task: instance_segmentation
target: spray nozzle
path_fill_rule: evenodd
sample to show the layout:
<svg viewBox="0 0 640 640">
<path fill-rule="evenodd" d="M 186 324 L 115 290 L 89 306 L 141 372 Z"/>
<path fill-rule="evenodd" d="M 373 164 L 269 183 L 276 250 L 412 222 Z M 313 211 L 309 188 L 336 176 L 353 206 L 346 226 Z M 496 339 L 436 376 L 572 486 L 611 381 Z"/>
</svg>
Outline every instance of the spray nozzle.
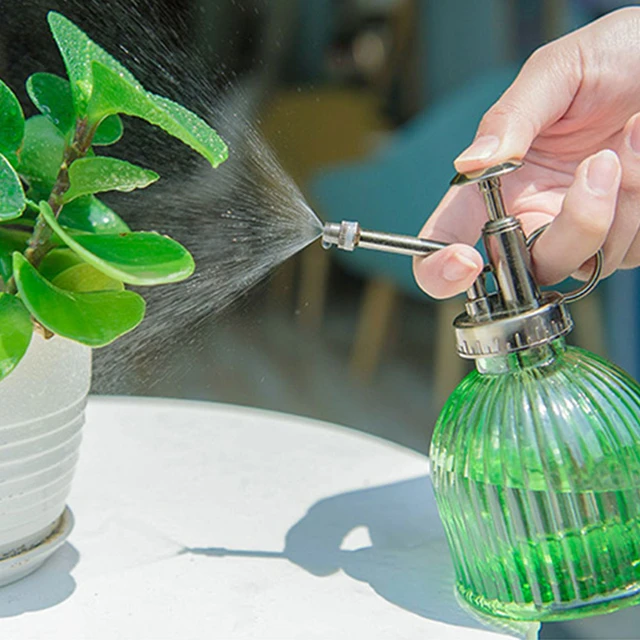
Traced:
<svg viewBox="0 0 640 640">
<path fill-rule="evenodd" d="M 413 256 L 425 256 L 447 246 L 447 244 L 431 240 L 409 236 L 361 229 L 359 223 L 354 221 L 343 221 L 339 223 L 325 223 L 321 242 L 326 249 L 335 246 L 342 250 L 352 251 L 357 247 Z"/>
</svg>

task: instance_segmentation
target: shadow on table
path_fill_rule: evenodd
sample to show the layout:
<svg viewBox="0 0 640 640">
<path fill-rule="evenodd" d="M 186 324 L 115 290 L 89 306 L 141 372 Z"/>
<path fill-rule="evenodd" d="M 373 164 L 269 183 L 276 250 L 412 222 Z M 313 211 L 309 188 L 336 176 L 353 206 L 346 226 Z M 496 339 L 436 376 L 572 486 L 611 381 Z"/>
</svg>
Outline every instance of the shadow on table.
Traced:
<svg viewBox="0 0 640 640">
<path fill-rule="evenodd" d="M 228 556 L 287 559 L 316 576 L 327 576 L 341 570 L 353 578 L 367 583 L 384 599 L 417 615 L 455 626 L 506 633 L 513 637 L 532 639 L 538 637 L 539 624 L 480 617 L 458 601 L 454 588 L 454 573 L 444 532 L 438 515 L 430 478 L 427 476 L 340 494 L 323 499 L 311 506 L 305 515 L 287 532 L 284 552 L 231 549 L 215 547 L 185 547 L 179 552 L 214 557 Z M 370 539 L 360 548 L 344 548 L 353 545 L 351 534 L 366 527 Z"/>
<path fill-rule="evenodd" d="M 283 556 L 316 576 L 327 576 L 341 569 L 353 578 L 368 583 L 381 596 L 390 602 L 423 617 L 453 625 L 506 632 L 516 635 L 534 637 L 538 625 L 503 624 L 499 621 L 478 620 L 460 607 L 454 592 L 454 573 L 444 533 L 437 511 L 431 483 L 427 476 L 388 485 L 350 492 L 326 498 L 313 505 L 304 517 L 288 531 Z M 351 550 L 341 549 L 349 533 L 360 527 L 368 528 L 371 545 Z"/>
<path fill-rule="evenodd" d="M 42 567 L 27 577 L 15 583 L 2 588 L 0 600 L 0 618 L 17 616 L 28 612 L 46 609 L 58 604 L 71 596 L 75 589 L 76 584 L 71 572 L 78 562 L 79 554 L 75 547 L 66 542 L 48 559 Z"/>
</svg>

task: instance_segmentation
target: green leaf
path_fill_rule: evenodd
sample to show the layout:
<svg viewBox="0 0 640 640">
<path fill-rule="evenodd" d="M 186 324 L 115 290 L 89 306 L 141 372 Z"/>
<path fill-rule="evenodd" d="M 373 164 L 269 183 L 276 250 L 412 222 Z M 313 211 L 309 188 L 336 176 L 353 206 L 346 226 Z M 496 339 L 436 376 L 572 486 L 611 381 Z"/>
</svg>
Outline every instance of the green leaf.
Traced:
<svg viewBox="0 0 640 640">
<path fill-rule="evenodd" d="M 31 233 L 16 230 L 0 228 L 0 274 L 5 283 L 11 278 L 13 272 L 12 261 L 12 255 L 14 251 L 24 252 Z"/>
<path fill-rule="evenodd" d="M 0 297 L 0 380 L 5 378 L 13 370 L 23 357 L 31 341 L 33 326 L 29 313 L 22 302 L 16 296 L 3 293 Z"/>
<path fill-rule="evenodd" d="M 158 126 L 184 142 L 206 158 L 215 167 L 227 157 L 227 147 L 214 130 L 195 114 L 167 99 L 148 93 L 131 73 L 114 58 L 96 44 L 81 30 L 60 14 L 50 11 L 48 18 L 51 29 L 63 57 L 71 83 L 71 91 L 77 117 L 88 115 L 91 122 L 100 122 L 104 116 L 120 113 L 136 116 Z"/>
<path fill-rule="evenodd" d="M 114 144 L 122 137 L 124 130 L 123 124 L 121 118 L 117 115 L 111 115 L 101 121 L 93 137 L 92 144 L 96 146 L 106 146 Z"/>
<path fill-rule="evenodd" d="M 38 321 L 52 332 L 92 347 L 104 346 L 136 327 L 143 320 L 145 308 L 144 300 L 137 293 L 129 291 L 113 291 L 82 293 L 67 291 L 55 286 L 42 277 L 36 270 L 21 254 L 16 252 L 13 256 L 15 278 L 19 294 L 26 307 Z"/>
<path fill-rule="evenodd" d="M 123 291 L 125 287 L 123 283 L 108 276 L 86 263 L 82 262 L 65 270 L 51 281 L 53 285 L 66 290 L 77 292 L 108 291 Z"/>
<path fill-rule="evenodd" d="M 112 234 L 129 232 L 130 228 L 116 213 L 94 196 L 83 196 L 65 204 L 58 218 L 60 225 L 73 229 L 93 233 L 102 234 L 107 233 Z"/>
<path fill-rule="evenodd" d="M 99 62 L 94 62 L 92 66 L 95 86 L 89 108 L 89 118 L 98 120 L 110 114 L 121 113 L 140 118 L 163 129 L 167 133 L 177 138 L 202 155 L 215 167 L 225 160 L 228 154 L 227 146 L 215 131 L 200 117 L 178 104 L 166 98 L 149 93 L 137 82 L 133 84 L 125 78 Z"/>
<path fill-rule="evenodd" d="M 68 248 L 61 248 L 53 250 L 46 254 L 38 269 L 41 275 L 57 287 L 67 290 L 78 292 L 100 291 L 111 290 L 119 291 L 124 289 L 123 283 L 107 276 L 82 260 L 78 255 Z"/>
<path fill-rule="evenodd" d="M 62 163 L 65 144 L 64 136 L 47 117 L 40 115 L 28 119 L 26 123 L 23 145 L 19 155 L 19 162 L 18 171 L 26 180 L 34 193 L 49 194 L 55 182 Z"/>
<path fill-rule="evenodd" d="M 38 110 L 52 122 L 62 134 L 66 135 L 74 128 L 76 118 L 70 85 L 67 80 L 56 75 L 48 73 L 34 73 L 28 80 L 26 86 L 28 94 Z M 92 144 L 104 146 L 114 144 L 123 136 L 123 125 L 119 116 L 115 115 L 107 118 L 100 123 L 94 135 Z"/>
<path fill-rule="evenodd" d="M 83 117 L 86 113 L 86 108 L 92 93 L 93 85 L 93 78 L 91 66 L 92 61 L 98 61 L 133 84 L 137 84 L 137 80 L 128 70 L 94 42 L 80 29 L 63 15 L 52 11 L 47 14 L 48 21 L 54 38 L 62 54 L 70 81 L 73 100 L 77 117 Z"/>
<path fill-rule="evenodd" d="M 85 261 L 112 278 L 129 284 L 147 286 L 177 282 L 185 279 L 193 273 L 195 265 L 192 257 L 184 247 L 172 239 L 152 232 L 134 232 L 115 235 L 84 235 L 73 237 L 63 229 L 55 218 L 51 209 L 45 201 L 40 204 L 42 214 L 49 225 L 62 241 Z"/>
<path fill-rule="evenodd" d="M 90 195 L 94 193 L 114 190 L 128 192 L 138 188 L 144 188 L 154 182 L 160 177 L 154 172 L 115 158 L 97 156 L 89 158 L 81 158 L 72 163 L 69 169 L 70 188 L 63 194 L 63 202 L 68 202 L 80 196 Z"/>
<path fill-rule="evenodd" d="M 65 79 L 51 73 L 35 73 L 29 77 L 26 84 L 27 92 L 32 101 L 39 111 L 51 121 L 61 133 L 66 134 L 71 130 L 75 122 L 75 115 L 69 82 Z"/>
<path fill-rule="evenodd" d="M 0 221 L 5 221 L 14 219 L 20 217 L 26 206 L 26 197 L 19 176 L 6 158 L 0 154 Z"/>
<path fill-rule="evenodd" d="M 23 112 L 19 102 L 15 95 L 4 82 L 0 81 L 0 152 L 10 157 L 14 157 L 15 153 L 19 148 L 23 138 L 25 122 Z"/>
<path fill-rule="evenodd" d="M 210 162 L 214 168 L 225 161 L 228 156 L 228 149 L 226 144 L 212 128 L 201 118 L 181 105 L 165 97 L 153 94 L 148 94 L 164 113 L 158 115 L 155 122 L 150 121 L 171 135 L 177 138 L 198 152 Z"/>
<path fill-rule="evenodd" d="M 49 281 L 53 281 L 59 274 L 68 269 L 84 262 L 80 257 L 71 250 L 66 248 L 57 248 L 50 251 L 43 258 L 38 269 L 41 275 Z"/>
</svg>

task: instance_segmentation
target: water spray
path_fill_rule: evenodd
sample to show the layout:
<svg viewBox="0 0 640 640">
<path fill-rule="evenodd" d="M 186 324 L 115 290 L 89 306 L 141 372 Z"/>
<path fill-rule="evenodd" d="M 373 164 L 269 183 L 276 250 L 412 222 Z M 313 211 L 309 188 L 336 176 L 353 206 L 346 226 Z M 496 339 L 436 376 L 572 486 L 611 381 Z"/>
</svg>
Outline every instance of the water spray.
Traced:
<svg viewBox="0 0 640 640">
<path fill-rule="evenodd" d="M 481 232 L 489 261 L 467 293 L 465 309 L 454 321 L 458 355 L 475 360 L 476 370 L 461 382 L 444 406 L 435 428 L 430 453 L 433 485 L 455 565 L 458 592 L 471 606 L 487 614 L 514 619 L 542 621 L 573 618 L 614 610 L 640 601 L 640 389 L 633 379 L 601 358 L 564 344 L 573 324 L 568 305 L 593 291 L 602 272 L 603 254 L 597 251 L 594 270 L 587 282 L 573 292 L 541 291 L 533 273 L 530 250 L 547 226 L 526 237 L 519 221 L 507 213 L 501 190 L 501 178 L 522 166 L 519 162 L 507 162 L 477 175 L 455 175 L 453 186 L 476 184 L 483 196 L 489 220 Z M 361 248 L 424 257 L 448 245 L 431 240 L 364 230 L 357 222 L 324 224 L 322 245 L 350 251 Z M 489 278 L 495 285 L 490 293 Z"/>
</svg>

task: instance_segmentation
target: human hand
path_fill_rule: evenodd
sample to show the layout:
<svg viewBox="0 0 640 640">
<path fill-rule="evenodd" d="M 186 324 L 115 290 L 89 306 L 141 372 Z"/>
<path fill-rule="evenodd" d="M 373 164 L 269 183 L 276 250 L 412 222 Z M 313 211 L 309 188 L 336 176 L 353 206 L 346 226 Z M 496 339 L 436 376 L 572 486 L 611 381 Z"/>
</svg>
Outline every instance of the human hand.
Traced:
<svg viewBox="0 0 640 640">
<path fill-rule="evenodd" d="M 457 172 L 472 173 L 511 159 L 524 160 L 525 166 L 502 181 L 506 210 L 520 219 L 527 235 L 544 224 L 553 222 L 536 243 L 531 255 L 536 276 L 541 284 L 553 284 L 572 274 L 586 277 L 589 259 L 602 247 L 604 251 L 604 277 L 619 268 L 640 266 L 640 7 L 621 9 L 537 50 L 524 65 L 515 81 L 481 120 L 474 143 L 454 161 Z M 477 242 L 487 217 L 480 193 L 472 187 L 450 189 L 421 231 L 420 236 L 455 244 L 426 258 L 414 259 L 414 274 L 420 286 L 434 298 L 447 298 L 466 290 L 482 270 L 482 256 L 471 246 Z"/>
</svg>

